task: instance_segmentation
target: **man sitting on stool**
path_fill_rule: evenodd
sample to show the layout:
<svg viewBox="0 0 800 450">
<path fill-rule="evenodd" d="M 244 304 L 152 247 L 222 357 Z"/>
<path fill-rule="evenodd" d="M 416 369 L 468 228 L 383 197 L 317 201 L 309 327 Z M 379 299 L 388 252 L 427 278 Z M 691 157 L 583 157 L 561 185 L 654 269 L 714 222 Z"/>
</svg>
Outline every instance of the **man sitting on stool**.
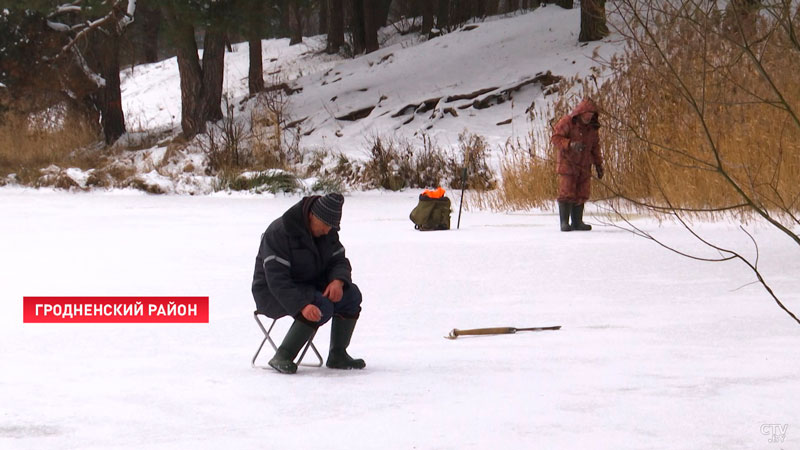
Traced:
<svg viewBox="0 0 800 450">
<path fill-rule="evenodd" d="M 259 251 L 256 259 L 252 290 L 258 311 L 273 319 L 289 315 L 295 319 L 274 357 L 269 361 L 269 365 L 281 373 L 293 374 L 298 370 L 294 359 L 318 328 L 333 317 L 329 352 L 326 367 L 338 369 L 364 369 L 364 359 L 353 359 L 346 351 L 361 310 L 362 297 L 358 288 L 351 280 L 351 266 L 338 235 L 344 197 L 338 193 L 331 193 L 324 196 L 305 197 L 272 223 L 262 235 Z"/>
</svg>

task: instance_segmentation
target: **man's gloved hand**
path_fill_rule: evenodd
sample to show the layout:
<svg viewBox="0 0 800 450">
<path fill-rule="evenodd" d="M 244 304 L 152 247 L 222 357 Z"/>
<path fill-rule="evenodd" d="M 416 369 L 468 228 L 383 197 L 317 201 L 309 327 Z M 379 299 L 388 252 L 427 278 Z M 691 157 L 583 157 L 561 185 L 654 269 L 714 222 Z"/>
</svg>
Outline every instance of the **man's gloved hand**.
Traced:
<svg viewBox="0 0 800 450">
<path fill-rule="evenodd" d="M 585 148 L 585 144 L 579 141 L 571 141 L 569 145 L 570 150 L 577 152 L 582 152 Z"/>
<path fill-rule="evenodd" d="M 604 175 L 604 168 L 600 165 L 596 165 L 595 167 L 598 179 L 602 179 Z"/>
</svg>

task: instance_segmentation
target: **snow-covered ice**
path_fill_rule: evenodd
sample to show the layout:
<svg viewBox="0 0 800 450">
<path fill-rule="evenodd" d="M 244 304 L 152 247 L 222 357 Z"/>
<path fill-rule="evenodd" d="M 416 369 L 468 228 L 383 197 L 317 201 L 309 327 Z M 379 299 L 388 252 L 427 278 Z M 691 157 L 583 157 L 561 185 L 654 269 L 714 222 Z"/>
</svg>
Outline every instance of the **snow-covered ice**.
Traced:
<svg viewBox="0 0 800 450">
<path fill-rule="evenodd" d="M 0 269 L 3 295 L 0 304 L 0 449 L 219 449 L 309 449 L 664 448 L 787 449 L 800 447 L 800 335 L 798 326 L 755 285 L 738 288 L 753 279 L 741 263 L 700 263 L 665 251 L 650 242 L 588 218 L 596 230 L 586 233 L 560 233 L 555 215 L 536 211 L 514 214 L 465 212 L 460 231 L 416 232 L 408 218 L 417 192 L 348 194 L 341 235 L 366 302 L 350 351 L 368 362 L 366 370 L 349 372 L 303 367 L 292 377 L 250 367 L 250 359 L 262 337 L 252 317 L 253 303 L 249 289 L 260 232 L 300 197 L 266 196 L 152 196 L 130 191 L 82 194 L 7 188 L 0 190 Z M 210 324 L 22 324 L 22 296 L 56 296 L 210 296 Z M 790 308 L 800 311 L 800 262 L 795 244 L 764 226 L 752 225 L 761 253 L 761 268 Z M 563 325 L 560 331 L 448 340 L 442 338 L 453 328 Z M 732 225 L 697 223 L 700 231 L 749 252 L 747 238 Z M 641 219 L 635 223 L 686 249 L 694 246 L 680 226 Z M 784 444 L 770 444 L 763 424 L 788 425 Z M 314 341 L 326 355 L 328 324 Z M 289 327 L 283 319 L 279 336 Z"/>
</svg>

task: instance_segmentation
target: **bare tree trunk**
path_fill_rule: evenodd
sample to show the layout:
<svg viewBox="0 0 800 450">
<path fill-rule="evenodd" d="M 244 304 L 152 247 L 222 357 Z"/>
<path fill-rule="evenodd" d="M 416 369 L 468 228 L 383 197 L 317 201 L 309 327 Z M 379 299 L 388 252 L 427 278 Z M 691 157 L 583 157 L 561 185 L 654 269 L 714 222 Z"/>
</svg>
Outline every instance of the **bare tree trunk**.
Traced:
<svg viewBox="0 0 800 450">
<path fill-rule="evenodd" d="M 256 94 L 264 89 L 262 53 L 262 43 L 260 38 L 256 37 L 252 37 L 248 40 L 249 52 L 249 65 L 248 80 L 249 94 L 252 95 Z"/>
<path fill-rule="evenodd" d="M 318 17 L 319 21 L 319 34 L 328 34 L 328 26 L 329 22 L 328 17 L 328 0 L 319 0 L 319 13 Z"/>
<path fill-rule="evenodd" d="M 350 0 L 352 5 L 351 25 L 353 45 L 353 54 L 358 55 L 364 53 L 366 46 L 366 41 L 364 25 L 364 0 Z"/>
<path fill-rule="evenodd" d="M 476 5 L 475 16 L 478 17 L 484 17 L 486 14 L 486 2 L 482 0 L 478 0 L 476 1 Z"/>
<path fill-rule="evenodd" d="M 506 0 L 506 7 L 507 5 L 506 11 L 507 13 L 517 11 L 519 8 L 519 0 Z"/>
<path fill-rule="evenodd" d="M 388 20 L 391 9 L 392 0 L 378 0 L 377 3 L 376 10 L 377 16 L 376 29 L 387 25 Z"/>
<path fill-rule="evenodd" d="M 248 88 L 250 96 L 264 90 L 263 69 L 262 34 L 264 29 L 263 23 L 267 14 L 266 9 L 261 4 L 257 4 L 255 9 L 248 15 L 245 31 L 248 42 L 249 61 L 248 78 Z"/>
<path fill-rule="evenodd" d="M 205 130 L 205 121 L 203 117 L 203 104 L 202 99 L 203 77 L 194 35 L 194 28 L 192 24 L 177 16 L 173 7 L 167 2 L 163 2 L 162 9 L 165 19 L 174 33 L 180 79 L 181 93 L 181 125 L 183 134 L 186 139 L 190 139 Z"/>
<path fill-rule="evenodd" d="M 136 12 L 137 20 L 140 24 L 141 28 L 142 49 L 145 63 L 150 63 L 157 62 L 159 46 L 158 42 L 159 36 L 159 32 L 161 21 L 161 14 L 157 6 L 151 8 L 148 2 L 143 2 L 137 6 Z"/>
<path fill-rule="evenodd" d="M 499 7 L 499 0 L 486 0 L 485 13 L 488 16 L 495 15 L 498 13 Z"/>
<path fill-rule="evenodd" d="M 465 12 L 464 6 L 465 0 L 449 0 L 448 5 L 448 24 L 450 29 L 453 29 L 459 25 Z"/>
<path fill-rule="evenodd" d="M 379 48 L 377 37 L 377 16 L 376 3 L 372 0 L 352 0 L 353 11 L 352 22 L 352 27 L 354 50 L 354 54 L 369 53 L 374 51 Z"/>
<path fill-rule="evenodd" d="M 423 3 L 429 3 L 429 0 L 399 0 L 400 10 L 400 14 L 409 17 L 417 17 L 422 15 L 423 7 Z"/>
<path fill-rule="evenodd" d="M 289 10 L 290 43 L 290 45 L 295 45 L 302 42 L 303 28 L 303 20 L 302 13 L 298 4 L 296 1 L 290 1 L 288 6 Z"/>
<path fill-rule="evenodd" d="M 557 0 L 555 3 L 559 6 L 565 9 L 573 9 L 574 5 L 574 4 L 573 0 Z"/>
<path fill-rule="evenodd" d="M 126 130 L 125 125 L 124 114 L 121 103 L 119 50 L 121 37 L 112 25 L 111 29 L 102 28 L 103 33 L 97 33 L 91 37 L 91 64 L 93 68 L 105 81 L 105 85 L 95 94 L 90 97 L 100 114 L 100 121 L 106 144 L 113 144 Z"/>
<path fill-rule="evenodd" d="M 600 40 L 609 34 L 609 31 L 606 24 L 605 5 L 605 0 L 581 0 L 581 22 L 579 40 L 581 42 L 593 41 Z"/>
<path fill-rule="evenodd" d="M 365 49 L 367 54 L 379 49 L 379 46 L 377 33 L 379 26 L 379 11 L 378 6 L 374 0 L 363 0 Z"/>
<path fill-rule="evenodd" d="M 328 17 L 329 21 L 328 26 L 327 47 L 326 52 L 330 54 L 338 53 L 341 47 L 344 43 L 344 7 L 343 0 L 322 0 L 327 2 L 328 6 Z"/>
<path fill-rule="evenodd" d="M 289 8 L 289 0 L 276 0 L 270 3 L 274 4 L 278 13 L 278 26 L 276 31 L 276 35 L 281 37 L 285 37 L 289 36 L 291 32 Z"/>
<path fill-rule="evenodd" d="M 439 0 L 438 3 L 437 24 L 437 28 L 444 31 L 445 29 L 449 28 L 450 24 L 450 17 L 449 13 L 450 5 L 450 0 Z"/>
<path fill-rule="evenodd" d="M 225 34 L 221 30 L 211 27 L 205 33 L 202 65 L 203 87 L 203 120 L 216 121 L 223 118 L 221 107 L 224 69 L 225 43 Z"/>
<path fill-rule="evenodd" d="M 482 16 L 482 9 L 485 9 L 482 7 L 483 1 L 481 0 L 468 0 L 464 6 L 467 10 L 467 20 Z"/>
<path fill-rule="evenodd" d="M 475 0 L 451 0 L 450 13 L 450 25 L 457 26 L 466 22 L 476 16 L 477 6 Z"/>
<path fill-rule="evenodd" d="M 422 6 L 422 26 L 421 33 L 426 36 L 430 34 L 433 26 L 434 10 L 434 6 L 432 1 L 428 0 L 421 0 Z"/>
<path fill-rule="evenodd" d="M 101 93 L 105 110 L 101 110 L 101 123 L 106 141 L 109 145 L 115 141 L 126 132 L 124 114 L 121 103 L 119 51 L 119 46 L 120 36 L 116 34 L 111 34 L 108 38 L 110 50 L 109 58 L 104 65 L 104 69 L 101 74 L 107 82 Z"/>
</svg>

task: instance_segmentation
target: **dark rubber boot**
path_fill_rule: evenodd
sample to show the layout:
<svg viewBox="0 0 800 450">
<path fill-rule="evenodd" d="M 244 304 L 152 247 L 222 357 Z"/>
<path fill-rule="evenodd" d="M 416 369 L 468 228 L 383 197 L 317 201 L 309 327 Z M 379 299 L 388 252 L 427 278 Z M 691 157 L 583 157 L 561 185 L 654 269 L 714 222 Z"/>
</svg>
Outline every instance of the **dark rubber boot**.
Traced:
<svg viewBox="0 0 800 450">
<path fill-rule="evenodd" d="M 585 224 L 582 220 L 584 209 L 584 204 L 577 205 L 577 204 L 573 206 L 571 215 L 572 217 L 572 229 L 579 231 L 589 231 L 592 229 L 591 225 Z"/>
<path fill-rule="evenodd" d="M 268 363 L 272 367 L 278 371 L 285 374 L 294 374 L 297 370 L 297 366 L 294 360 L 302 348 L 313 336 L 317 328 L 301 320 L 295 320 L 291 326 L 275 355 Z"/>
<path fill-rule="evenodd" d="M 560 222 L 561 231 L 564 232 L 571 231 L 572 229 L 569 223 L 570 215 L 573 208 L 573 204 L 569 202 L 559 201 L 558 204 L 559 208 Z"/>
<path fill-rule="evenodd" d="M 366 365 L 364 359 L 354 359 L 345 351 L 349 345 L 357 320 L 352 318 L 346 318 L 335 316 L 332 321 L 331 332 L 330 348 L 326 364 L 327 368 L 342 369 L 363 369 Z"/>
</svg>

